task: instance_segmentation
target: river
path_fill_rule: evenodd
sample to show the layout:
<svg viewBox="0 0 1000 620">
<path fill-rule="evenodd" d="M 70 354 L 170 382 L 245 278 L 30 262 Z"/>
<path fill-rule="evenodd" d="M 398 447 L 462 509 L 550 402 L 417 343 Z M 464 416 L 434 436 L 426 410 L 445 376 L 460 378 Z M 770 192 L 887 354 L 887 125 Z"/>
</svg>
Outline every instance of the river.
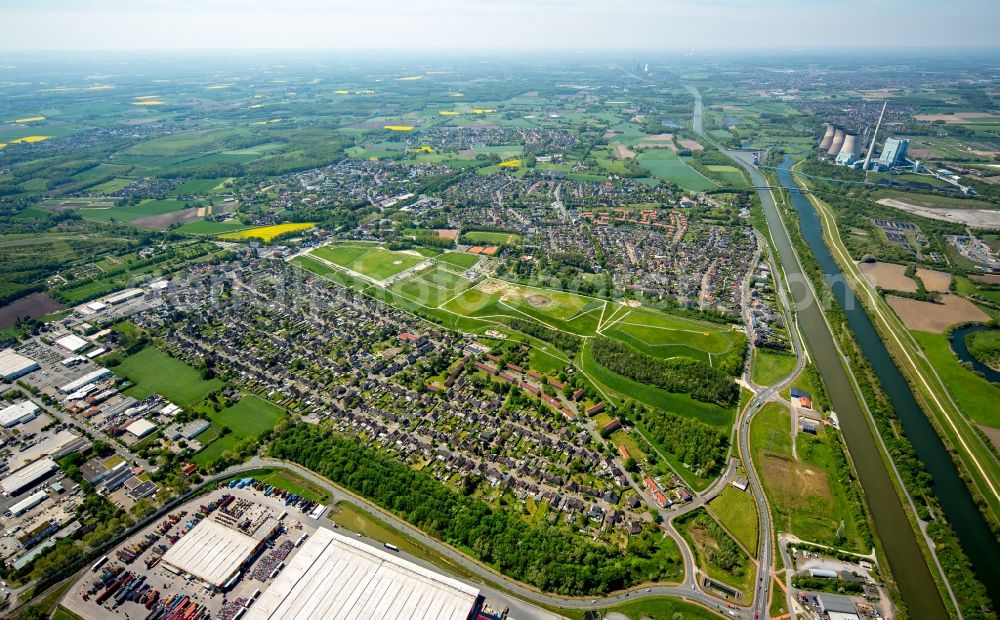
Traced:
<svg viewBox="0 0 1000 620">
<path fill-rule="evenodd" d="M 988 366 L 972 356 L 968 349 L 965 339 L 969 335 L 987 330 L 994 329 L 986 325 L 976 324 L 956 328 L 949 336 L 951 347 L 960 361 L 971 364 L 973 370 L 981 374 L 989 381 L 996 383 L 1000 383 L 1000 372 Z"/>
</svg>

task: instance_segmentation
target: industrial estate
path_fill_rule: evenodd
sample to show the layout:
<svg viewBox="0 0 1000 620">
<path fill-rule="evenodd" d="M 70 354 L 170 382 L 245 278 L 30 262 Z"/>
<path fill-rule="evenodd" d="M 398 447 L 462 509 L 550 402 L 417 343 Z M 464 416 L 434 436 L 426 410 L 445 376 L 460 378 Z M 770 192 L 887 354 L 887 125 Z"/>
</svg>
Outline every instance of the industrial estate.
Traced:
<svg viewBox="0 0 1000 620">
<path fill-rule="evenodd" d="M 814 59 L 646 54 L 641 57 L 465 58 L 343 62 L 323 56 L 224 56 L 182 66 L 137 56 L 100 72 L 86 61 L 25 58 L 4 66 L 0 92 L 0 594 L 4 617 L 173 620 L 416 618 L 449 620 L 678 618 L 809 619 L 996 618 L 1000 576 L 1000 419 L 993 404 L 1000 395 L 1000 105 L 995 56 Z"/>
</svg>

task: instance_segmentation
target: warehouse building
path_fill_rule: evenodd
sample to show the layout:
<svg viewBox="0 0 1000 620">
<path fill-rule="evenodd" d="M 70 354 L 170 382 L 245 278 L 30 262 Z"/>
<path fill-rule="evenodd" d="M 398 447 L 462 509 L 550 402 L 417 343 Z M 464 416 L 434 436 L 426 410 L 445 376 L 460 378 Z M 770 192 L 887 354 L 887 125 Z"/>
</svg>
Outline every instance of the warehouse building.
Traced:
<svg viewBox="0 0 1000 620">
<path fill-rule="evenodd" d="M 85 375 L 69 383 L 64 385 L 59 388 L 63 393 L 71 394 L 82 388 L 111 374 L 111 371 L 105 368 L 101 368 Z"/>
<path fill-rule="evenodd" d="M 11 382 L 22 376 L 31 372 L 39 368 L 39 364 L 33 360 L 17 353 L 12 349 L 8 348 L 0 351 L 0 377 L 7 382 Z"/>
<path fill-rule="evenodd" d="M 29 488 L 58 470 L 58 464 L 50 458 L 42 458 L 15 471 L 0 481 L 0 491 L 6 496 L 13 496 Z"/>
<path fill-rule="evenodd" d="M 23 401 L 0 410 L 0 424 L 5 428 L 10 428 L 30 421 L 36 418 L 40 407 L 31 401 Z"/>
<path fill-rule="evenodd" d="M 43 502 L 48 496 L 47 492 L 43 489 L 34 493 L 23 500 L 15 504 L 8 509 L 8 517 L 18 517 Z"/>
<path fill-rule="evenodd" d="M 162 561 L 166 566 L 174 569 L 178 572 L 190 575 L 218 589 L 234 578 L 265 542 L 266 538 L 255 538 L 221 524 L 207 517 L 196 525 L 163 554 Z"/>
<path fill-rule="evenodd" d="M 389 553 L 335 533 L 327 528 L 320 528 L 303 545 L 290 562 L 246 614 L 245 620 L 309 620 L 331 618 L 406 618 L 410 620 L 468 620 L 476 608 L 479 590 L 454 579 L 440 575 Z"/>
<path fill-rule="evenodd" d="M 103 301 L 107 304 L 112 306 L 120 304 L 130 300 L 135 299 L 144 295 L 144 290 L 137 288 L 127 289 L 118 293 L 105 297 Z"/>
<path fill-rule="evenodd" d="M 818 596 L 821 609 L 827 616 L 831 620 L 861 620 L 854 603 L 850 598 L 838 595 L 822 594 Z"/>
<path fill-rule="evenodd" d="M 74 334 L 70 334 L 55 340 L 55 344 L 72 353 L 76 353 L 87 347 L 89 342 Z"/>
</svg>

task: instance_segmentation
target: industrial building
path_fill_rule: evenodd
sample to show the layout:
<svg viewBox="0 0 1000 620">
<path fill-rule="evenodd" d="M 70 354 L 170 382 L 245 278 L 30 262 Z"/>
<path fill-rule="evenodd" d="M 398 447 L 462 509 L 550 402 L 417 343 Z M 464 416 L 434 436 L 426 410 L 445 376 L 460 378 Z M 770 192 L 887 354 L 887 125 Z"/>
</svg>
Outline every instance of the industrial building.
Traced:
<svg viewBox="0 0 1000 620">
<path fill-rule="evenodd" d="M 59 390 L 67 394 L 72 393 L 89 384 L 104 378 L 111 374 L 111 371 L 105 368 L 101 368 L 91 372 L 71 382 L 60 387 Z"/>
<path fill-rule="evenodd" d="M 118 293 L 105 297 L 104 302 L 109 305 L 116 305 L 143 296 L 144 292 L 142 289 L 136 288 L 131 289 L 127 289 Z"/>
<path fill-rule="evenodd" d="M 440 575 L 402 559 L 395 555 L 343 536 L 321 527 L 306 541 L 287 566 L 245 615 L 246 620 L 321 620 L 337 618 L 406 618 L 412 620 L 467 620 L 474 611 L 480 590 L 456 580 Z"/>
<path fill-rule="evenodd" d="M 76 353 L 87 347 L 89 342 L 74 334 L 70 334 L 55 340 L 55 344 L 72 353 Z"/>
<path fill-rule="evenodd" d="M 59 469 L 58 464 L 50 458 L 43 458 L 16 470 L 0 481 L 0 491 L 6 496 L 13 496 L 33 486 Z"/>
<path fill-rule="evenodd" d="M 35 419 L 40 408 L 33 401 L 23 401 L 0 410 L 0 424 L 5 428 L 10 428 Z"/>
<path fill-rule="evenodd" d="M 861 620 L 854 603 L 850 598 L 842 596 L 826 594 L 821 594 L 818 598 L 821 610 L 826 613 L 830 620 Z"/>
<path fill-rule="evenodd" d="M 907 164 L 906 156 L 908 150 L 909 140 L 890 137 L 886 141 L 876 162 L 881 166 L 888 168 L 905 165 Z"/>
<path fill-rule="evenodd" d="M 167 550 L 162 559 L 163 564 L 179 572 L 188 574 L 210 585 L 216 589 L 220 589 L 234 578 L 265 542 L 266 538 L 258 539 L 221 524 L 210 518 L 205 518 Z"/>
<path fill-rule="evenodd" d="M 11 382 L 22 376 L 31 372 L 39 368 L 39 364 L 33 360 L 17 353 L 12 349 L 8 348 L 0 351 L 0 377 L 6 382 Z"/>
<path fill-rule="evenodd" d="M 38 505 L 48 497 L 46 490 L 40 490 L 31 495 L 10 507 L 8 511 L 8 517 L 18 517 Z"/>
<path fill-rule="evenodd" d="M 150 434 L 156 430 L 157 426 L 153 423 L 145 419 L 137 419 L 127 426 L 125 430 L 134 436 L 135 438 L 140 439 Z"/>
</svg>

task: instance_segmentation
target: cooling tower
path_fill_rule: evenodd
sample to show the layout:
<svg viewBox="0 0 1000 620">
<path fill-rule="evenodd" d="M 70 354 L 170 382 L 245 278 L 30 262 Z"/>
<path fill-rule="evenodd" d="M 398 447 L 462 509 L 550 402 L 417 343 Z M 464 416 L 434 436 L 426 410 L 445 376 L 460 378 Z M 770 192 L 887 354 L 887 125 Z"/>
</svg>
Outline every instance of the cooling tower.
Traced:
<svg viewBox="0 0 1000 620">
<path fill-rule="evenodd" d="M 826 151 L 831 147 L 835 133 L 835 126 L 829 123 L 826 123 L 826 127 L 824 135 L 819 145 L 819 149 Z"/>
<path fill-rule="evenodd" d="M 861 152 L 861 144 L 859 136 L 856 134 L 846 134 L 843 141 L 839 154 L 845 155 L 849 154 L 854 156 L 855 158 L 859 156 Z"/>
<path fill-rule="evenodd" d="M 828 155 L 834 157 L 838 154 L 843 145 L 846 134 L 842 128 L 836 128 L 833 140 L 827 152 Z"/>
</svg>

